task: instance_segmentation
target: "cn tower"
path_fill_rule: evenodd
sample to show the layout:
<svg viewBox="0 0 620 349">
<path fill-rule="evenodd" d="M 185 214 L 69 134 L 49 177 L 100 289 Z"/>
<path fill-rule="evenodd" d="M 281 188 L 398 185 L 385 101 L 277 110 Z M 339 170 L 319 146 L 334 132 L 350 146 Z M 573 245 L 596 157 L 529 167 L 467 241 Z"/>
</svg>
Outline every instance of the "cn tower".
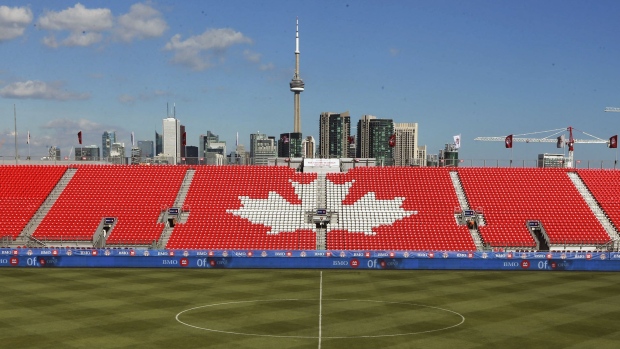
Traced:
<svg viewBox="0 0 620 349">
<path fill-rule="evenodd" d="M 290 83 L 290 89 L 294 94 L 294 132 L 301 133 L 300 105 L 300 93 L 304 91 L 304 83 L 299 75 L 299 58 L 300 54 L 299 47 L 299 38 L 298 21 L 297 17 L 296 26 L 296 40 L 295 59 L 296 59 L 294 75 Z"/>
</svg>

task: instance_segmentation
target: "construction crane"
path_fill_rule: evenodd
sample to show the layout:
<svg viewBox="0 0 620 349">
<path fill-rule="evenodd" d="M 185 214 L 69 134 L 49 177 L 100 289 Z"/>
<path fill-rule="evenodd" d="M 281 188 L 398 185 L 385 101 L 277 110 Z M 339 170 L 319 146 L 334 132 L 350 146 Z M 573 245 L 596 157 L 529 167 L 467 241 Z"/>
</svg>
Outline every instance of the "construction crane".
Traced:
<svg viewBox="0 0 620 349">
<path fill-rule="evenodd" d="M 620 108 L 614 107 L 606 107 L 604 111 L 607 112 L 620 112 Z"/>
<path fill-rule="evenodd" d="M 565 128 L 529 133 L 516 135 L 512 135 L 501 137 L 478 137 L 473 140 L 480 141 L 494 141 L 505 142 L 506 148 L 512 148 L 512 143 L 516 142 L 533 143 L 557 143 L 559 147 L 563 147 L 565 142 L 569 150 L 566 163 L 566 167 L 573 167 L 573 160 L 574 144 L 577 143 L 602 144 L 607 144 L 609 148 L 611 139 L 609 140 L 602 139 L 582 131 L 577 130 L 570 126 Z M 578 131 L 588 136 L 594 139 L 575 139 L 573 136 L 573 130 Z M 521 136 L 526 136 L 539 134 L 543 134 L 546 133 L 551 133 L 543 138 L 525 137 Z M 564 134 L 560 134 L 567 130 L 569 134 L 568 140 L 565 140 Z"/>
</svg>

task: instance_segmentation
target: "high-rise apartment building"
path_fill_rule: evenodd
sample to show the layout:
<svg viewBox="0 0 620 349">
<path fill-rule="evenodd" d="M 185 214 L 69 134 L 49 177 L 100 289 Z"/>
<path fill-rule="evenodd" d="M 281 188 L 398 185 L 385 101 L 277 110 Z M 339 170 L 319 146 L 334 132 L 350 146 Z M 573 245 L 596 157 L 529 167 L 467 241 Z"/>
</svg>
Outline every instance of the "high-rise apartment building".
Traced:
<svg viewBox="0 0 620 349">
<path fill-rule="evenodd" d="M 344 158 L 348 157 L 350 130 L 350 115 L 348 111 L 347 112 L 339 113 L 324 112 L 320 114 L 319 143 L 319 158 Z"/>
<path fill-rule="evenodd" d="M 316 143 L 314 137 L 310 136 L 306 136 L 302 142 L 302 147 L 303 157 L 306 158 L 315 158 L 316 156 Z"/>
<path fill-rule="evenodd" d="M 418 157 L 418 148 L 417 144 L 418 136 L 418 123 L 394 123 L 395 145 L 393 148 L 393 157 L 395 166 L 411 166 L 415 165 Z"/>
<path fill-rule="evenodd" d="M 418 146 L 417 149 L 417 160 L 415 166 L 427 166 L 427 147 L 428 146 L 424 145 L 422 146 Z"/>
<path fill-rule="evenodd" d="M 370 158 L 370 146 L 369 142 L 370 128 L 370 121 L 376 120 L 376 116 L 370 115 L 363 115 L 358 122 L 357 126 L 356 149 L 356 158 Z"/>
<path fill-rule="evenodd" d="M 108 160 L 110 156 L 110 152 L 111 150 L 112 144 L 116 143 L 116 135 L 115 131 L 104 131 L 102 135 L 102 157 L 104 160 Z"/>
<path fill-rule="evenodd" d="M 169 162 L 172 164 L 177 164 L 181 156 L 181 145 L 180 122 L 177 118 L 164 118 L 163 121 L 163 155 L 169 158 Z"/>
<path fill-rule="evenodd" d="M 389 144 L 390 137 L 394 134 L 394 124 L 392 119 L 376 119 L 370 121 L 369 136 L 370 154 L 370 158 L 375 158 L 377 165 L 393 165 L 393 149 Z"/>
<path fill-rule="evenodd" d="M 389 143 L 389 139 L 394 133 L 394 124 L 392 119 L 378 119 L 374 116 L 370 115 L 365 115 L 358 121 L 358 128 L 357 147 L 356 154 L 358 158 L 375 158 L 378 165 L 391 165 L 393 162 L 393 150 Z"/>
</svg>

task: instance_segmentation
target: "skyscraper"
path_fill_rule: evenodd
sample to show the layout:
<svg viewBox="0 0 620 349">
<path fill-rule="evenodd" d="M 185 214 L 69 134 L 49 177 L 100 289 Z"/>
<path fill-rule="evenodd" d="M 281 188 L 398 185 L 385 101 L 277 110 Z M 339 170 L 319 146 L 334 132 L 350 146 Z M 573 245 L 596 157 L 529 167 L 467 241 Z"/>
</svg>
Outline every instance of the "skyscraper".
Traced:
<svg viewBox="0 0 620 349">
<path fill-rule="evenodd" d="M 186 149 L 186 157 L 185 164 L 190 164 L 194 165 L 199 164 L 198 150 L 198 146 L 193 146 L 189 145 L 185 147 Z"/>
<path fill-rule="evenodd" d="M 280 138 L 278 142 L 278 157 L 292 158 L 297 157 L 303 157 L 302 146 L 302 134 L 293 132 L 294 133 L 286 133 L 280 134 Z"/>
<path fill-rule="evenodd" d="M 316 156 L 316 143 L 314 137 L 310 136 L 306 136 L 302 142 L 302 147 L 303 157 L 306 158 L 315 158 Z"/>
<path fill-rule="evenodd" d="M 153 158 L 154 156 L 154 150 L 153 141 L 151 140 L 142 140 L 137 142 L 138 149 L 139 147 L 141 151 L 141 158 Z"/>
<path fill-rule="evenodd" d="M 350 129 L 350 115 L 348 111 L 337 114 L 338 113 L 325 112 L 321 113 L 320 118 L 319 143 L 320 151 L 319 158 L 344 158 L 348 157 Z"/>
<path fill-rule="evenodd" d="M 110 156 L 110 153 L 112 144 L 116 143 L 116 136 L 115 131 L 104 131 L 102 135 L 102 158 L 107 161 Z"/>
<path fill-rule="evenodd" d="M 155 132 L 155 152 L 154 156 L 157 156 L 163 153 L 163 139 L 162 135 L 157 132 Z"/>
<path fill-rule="evenodd" d="M 219 142 L 219 136 L 215 134 L 208 130 L 206 135 L 200 135 L 199 138 L 199 144 L 198 149 L 199 153 L 199 157 L 204 157 L 207 152 L 206 150 L 208 149 L 210 144 Z"/>
<path fill-rule="evenodd" d="M 424 146 L 418 146 L 417 149 L 417 160 L 415 166 L 427 166 L 427 149 L 426 145 L 422 145 Z"/>
<path fill-rule="evenodd" d="M 392 149 L 389 145 L 389 139 L 394 133 L 394 124 L 392 119 L 378 119 L 374 116 L 370 115 L 365 115 L 358 121 L 357 154 L 357 158 L 375 158 L 378 165 L 391 165 L 393 161 L 393 154 Z"/>
<path fill-rule="evenodd" d="M 418 138 L 418 123 L 394 123 L 395 145 L 393 149 L 394 166 L 412 166 L 417 164 L 416 160 L 418 156 L 417 142 Z"/>
<path fill-rule="evenodd" d="M 290 89 L 294 94 L 294 133 L 301 133 L 300 105 L 300 93 L 304 91 L 305 84 L 302 80 L 299 75 L 299 62 L 300 56 L 299 45 L 299 41 L 298 18 L 296 24 L 296 38 L 295 61 L 296 59 L 294 76 L 290 83 Z"/>
<path fill-rule="evenodd" d="M 187 144 L 186 143 L 186 136 L 185 125 L 180 125 L 180 132 L 179 134 L 181 139 L 180 140 L 181 147 L 180 150 L 180 157 L 184 158 L 185 156 L 186 158 L 186 150 L 185 148 Z"/>
<path fill-rule="evenodd" d="M 390 137 L 394 134 L 394 124 L 392 119 L 376 119 L 370 121 L 369 135 L 370 155 L 371 158 L 375 158 L 377 165 L 393 165 L 393 149 L 389 144 Z"/>
<path fill-rule="evenodd" d="M 369 132 L 370 128 L 370 121 L 376 119 L 376 116 L 370 115 L 363 115 L 358 122 L 357 126 L 356 153 L 356 158 L 370 158 Z"/>
<path fill-rule="evenodd" d="M 170 163 L 177 164 L 181 156 L 181 142 L 180 125 L 180 121 L 175 118 L 170 117 L 163 119 L 163 154 L 169 158 Z"/>
<path fill-rule="evenodd" d="M 270 138 L 265 134 L 261 134 L 258 132 L 256 133 L 250 134 L 250 153 L 251 163 L 255 165 L 268 165 L 268 158 L 275 158 L 277 155 L 277 149 L 274 138 Z"/>
<path fill-rule="evenodd" d="M 99 161 L 100 154 L 99 147 L 95 145 L 89 145 L 91 146 L 77 147 L 74 148 L 75 156 L 75 161 Z"/>
</svg>

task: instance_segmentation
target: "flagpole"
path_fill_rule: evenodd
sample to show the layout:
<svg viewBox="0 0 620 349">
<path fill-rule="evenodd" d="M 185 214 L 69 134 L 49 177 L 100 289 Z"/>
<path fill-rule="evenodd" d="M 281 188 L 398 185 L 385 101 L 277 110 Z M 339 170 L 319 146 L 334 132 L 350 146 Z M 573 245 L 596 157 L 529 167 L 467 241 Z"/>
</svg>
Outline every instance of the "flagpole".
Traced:
<svg viewBox="0 0 620 349">
<path fill-rule="evenodd" d="M 18 148 L 17 137 L 16 118 L 16 106 L 14 103 L 14 131 L 15 149 L 15 160 L 16 166 L 18 163 Z"/>
<path fill-rule="evenodd" d="M 28 130 L 27 138 L 28 137 L 27 141 L 28 147 L 28 160 L 30 160 L 30 134 Z"/>
</svg>

